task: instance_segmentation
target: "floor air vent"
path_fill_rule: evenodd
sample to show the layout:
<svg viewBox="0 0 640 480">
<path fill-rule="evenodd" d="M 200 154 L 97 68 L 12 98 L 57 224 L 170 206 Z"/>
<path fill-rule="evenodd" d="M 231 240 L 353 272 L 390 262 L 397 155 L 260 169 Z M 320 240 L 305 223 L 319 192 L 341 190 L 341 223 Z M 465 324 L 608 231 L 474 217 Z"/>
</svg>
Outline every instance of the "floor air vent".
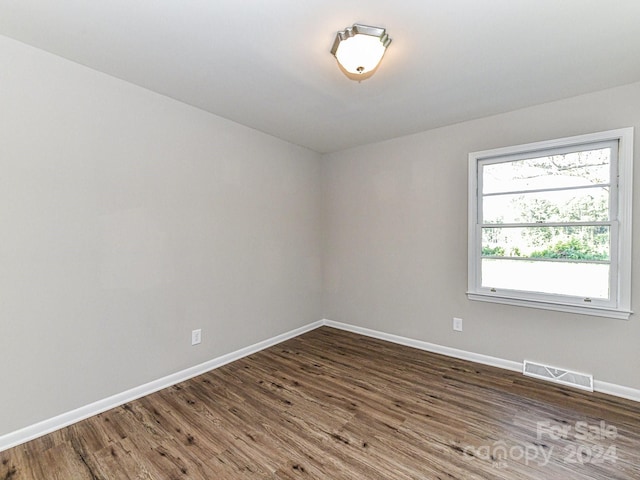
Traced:
<svg viewBox="0 0 640 480">
<path fill-rule="evenodd" d="M 523 373 L 524 375 L 546 380 L 557 383 L 593 392 L 593 376 L 536 363 L 525 360 L 523 367 Z"/>
</svg>

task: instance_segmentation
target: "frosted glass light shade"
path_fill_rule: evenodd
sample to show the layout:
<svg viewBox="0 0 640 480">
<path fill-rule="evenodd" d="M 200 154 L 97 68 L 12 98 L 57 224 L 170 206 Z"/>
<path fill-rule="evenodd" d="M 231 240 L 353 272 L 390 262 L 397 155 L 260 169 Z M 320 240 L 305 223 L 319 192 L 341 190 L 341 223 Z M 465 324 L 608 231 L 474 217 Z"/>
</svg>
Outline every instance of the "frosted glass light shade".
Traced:
<svg viewBox="0 0 640 480">
<path fill-rule="evenodd" d="M 383 28 L 356 24 L 342 31 L 338 32 L 333 46 L 331 52 L 345 71 L 355 77 L 366 76 L 374 71 L 378 65 L 391 41 Z"/>
</svg>

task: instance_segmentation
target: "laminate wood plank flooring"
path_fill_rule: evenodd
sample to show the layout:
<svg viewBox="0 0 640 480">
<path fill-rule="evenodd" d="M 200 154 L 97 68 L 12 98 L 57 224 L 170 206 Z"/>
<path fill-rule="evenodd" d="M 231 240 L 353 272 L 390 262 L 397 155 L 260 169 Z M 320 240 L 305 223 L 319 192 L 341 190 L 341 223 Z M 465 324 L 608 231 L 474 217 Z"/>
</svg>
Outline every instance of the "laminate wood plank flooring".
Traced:
<svg viewBox="0 0 640 480">
<path fill-rule="evenodd" d="M 284 479 L 404 480 L 431 479 L 590 479 L 595 480 L 640 479 L 640 403 L 596 393 L 586 393 L 522 376 L 518 373 L 446 357 L 334 329 L 323 327 L 192 379 L 78 423 L 0 454 L 0 480 L 206 479 L 211 480 Z"/>
</svg>

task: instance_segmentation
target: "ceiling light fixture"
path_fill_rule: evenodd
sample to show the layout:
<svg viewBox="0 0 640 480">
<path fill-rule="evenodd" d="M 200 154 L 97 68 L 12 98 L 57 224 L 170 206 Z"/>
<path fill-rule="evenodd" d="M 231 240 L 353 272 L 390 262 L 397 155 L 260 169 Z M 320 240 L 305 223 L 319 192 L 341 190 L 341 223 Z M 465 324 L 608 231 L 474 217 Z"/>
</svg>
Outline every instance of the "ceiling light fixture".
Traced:
<svg viewBox="0 0 640 480">
<path fill-rule="evenodd" d="M 331 51 L 336 58 L 340 67 L 349 78 L 360 81 L 371 76 L 377 68 L 391 40 L 386 33 L 384 28 L 368 26 L 359 24 L 354 25 L 338 32 Z"/>
</svg>

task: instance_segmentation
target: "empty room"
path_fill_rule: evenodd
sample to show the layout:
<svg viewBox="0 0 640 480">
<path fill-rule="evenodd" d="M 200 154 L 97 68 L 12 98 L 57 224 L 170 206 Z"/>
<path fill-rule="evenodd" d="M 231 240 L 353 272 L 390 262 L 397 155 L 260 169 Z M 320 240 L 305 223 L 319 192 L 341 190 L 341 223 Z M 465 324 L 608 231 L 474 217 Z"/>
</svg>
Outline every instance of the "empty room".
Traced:
<svg viewBox="0 0 640 480">
<path fill-rule="evenodd" d="M 407 480 L 640 479 L 640 447 L 640 275 L 640 170 L 634 163 L 640 156 L 640 2 L 595 0 L 313 1 L 158 0 L 101 2 L 5 0 L 0 11 L 0 480 L 212 479 L 217 480 L 282 479 Z"/>
</svg>

